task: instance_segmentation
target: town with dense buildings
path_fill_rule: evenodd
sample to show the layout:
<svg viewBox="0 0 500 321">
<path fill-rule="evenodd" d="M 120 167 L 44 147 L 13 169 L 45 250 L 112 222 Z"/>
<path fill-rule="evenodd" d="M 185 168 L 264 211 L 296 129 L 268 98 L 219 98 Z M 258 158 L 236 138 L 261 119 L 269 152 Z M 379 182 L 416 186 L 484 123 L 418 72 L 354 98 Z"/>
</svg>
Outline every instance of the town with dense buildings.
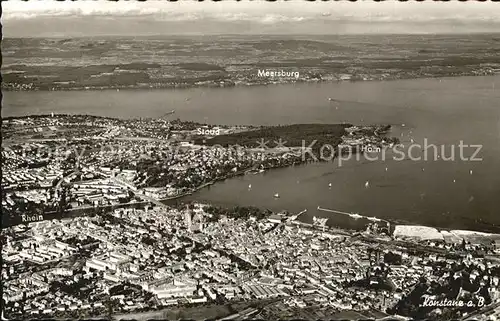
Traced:
<svg viewBox="0 0 500 321">
<path fill-rule="evenodd" d="M 328 156 L 332 159 L 335 155 L 333 149 L 342 144 L 349 146 L 381 145 L 392 140 L 378 134 L 384 127 L 375 126 L 363 128 L 349 125 L 298 125 L 311 131 L 310 140 L 301 141 L 290 135 L 301 134 L 294 125 L 281 127 L 261 128 L 238 126 L 217 127 L 178 120 L 147 119 L 122 120 L 89 116 L 61 115 L 43 116 L 3 119 L 2 170 L 2 204 L 4 222 L 24 223 L 38 220 L 42 217 L 54 217 L 64 212 L 93 211 L 97 208 L 108 208 L 182 197 L 219 180 L 246 173 L 291 165 L 310 161 L 314 151 L 318 152 L 317 136 L 323 138 L 325 130 L 337 137 L 327 138 L 332 148 Z M 287 147 L 284 140 L 276 140 L 266 137 L 274 137 L 282 131 L 293 146 Z M 311 149 L 311 153 L 302 153 L 307 148 Z M 210 137 L 199 133 L 211 132 Z"/>
<path fill-rule="evenodd" d="M 2 279 L 4 316 L 13 319 L 46 318 L 141 318 L 156 317 L 172 319 L 379 319 L 390 315 L 411 318 L 497 320 L 500 316 L 500 236 L 486 233 L 459 231 L 440 231 L 426 227 L 390 226 L 377 219 L 363 230 L 349 231 L 327 226 L 319 219 L 309 224 L 300 221 L 294 213 L 276 213 L 252 207 L 224 208 L 200 202 L 182 202 L 182 197 L 223 179 L 311 161 L 303 150 L 327 131 L 332 145 L 357 148 L 398 143 L 384 134 L 388 126 L 306 125 L 297 131 L 296 125 L 271 128 L 200 124 L 165 118 L 124 120 L 81 115 L 43 115 L 2 120 Z M 311 139 L 305 145 L 299 144 L 294 132 L 299 132 Z M 166 205 L 172 199 L 181 200 L 174 205 Z M 286 136 L 277 142 L 270 137 Z"/>
</svg>

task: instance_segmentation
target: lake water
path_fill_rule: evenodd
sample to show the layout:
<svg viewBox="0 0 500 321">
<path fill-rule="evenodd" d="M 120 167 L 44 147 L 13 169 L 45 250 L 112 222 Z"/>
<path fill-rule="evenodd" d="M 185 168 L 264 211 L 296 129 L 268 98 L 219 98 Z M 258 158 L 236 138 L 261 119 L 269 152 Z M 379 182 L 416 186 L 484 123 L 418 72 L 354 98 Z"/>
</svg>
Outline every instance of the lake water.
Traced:
<svg viewBox="0 0 500 321">
<path fill-rule="evenodd" d="M 298 123 L 318 123 L 393 124 L 391 135 L 399 136 L 407 147 L 411 140 L 422 145 L 424 140 L 439 146 L 444 145 L 448 157 L 452 145 L 456 145 L 456 161 L 396 161 L 388 156 L 386 161 L 351 160 L 339 166 L 338 162 L 318 163 L 275 170 L 261 174 L 244 176 L 224 181 L 196 193 L 189 198 L 223 204 L 259 206 L 276 210 L 287 210 L 294 212 L 309 209 L 303 220 L 310 221 L 313 216 L 330 217 L 330 224 L 348 227 L 358 225 L 348 217 L 316 211 L 317 206 L 384 218 L 442 227 L 500 231 L 500 76 L 490 76 L 372 82 L 301 84 L 279 85 L 264 87 L 202 88 L 175 90 L 158 90 L 46 92 L 4 92 L 2 116 L 57 113 L 81 113 L 117 117 L 158 117 L 174 108 L 176 118 L 216 124 L 245 124 L 268 125 Z M 458 149 L 460 141 L 468 145 L 483 145 L 479 155 L 482 161 L 460 161 Z M 472 156 L 473 149 L 466 149 L 466 156 Z M 279 200 L 272 197 L 276 193 L 280 194 Z M 328 101 L 329 96 L 338 101 Z M 369 188 L 364 187 L 369 180 Z"/>
</svg>

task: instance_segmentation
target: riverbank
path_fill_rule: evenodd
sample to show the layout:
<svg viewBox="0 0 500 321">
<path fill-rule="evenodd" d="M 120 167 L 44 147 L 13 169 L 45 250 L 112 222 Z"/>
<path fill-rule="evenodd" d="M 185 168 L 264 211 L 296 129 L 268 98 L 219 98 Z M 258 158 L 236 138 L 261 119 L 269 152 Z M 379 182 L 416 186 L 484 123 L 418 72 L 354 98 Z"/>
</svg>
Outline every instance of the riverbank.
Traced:
<svg viewBox="0 0 500 321">
<path fill-rule="evenodd" d="M 160 202 L 166 202 L 183 198 L 214 184 L 225 180 L 240 176 L 247 174 L 251 169 L 252 171 L 252 167 L 248 167 L 248 168 L 237 171 L 222 177 L 209 182 L 203 184 L 193 189 L 179 195 L 177 195 L 170 197 L 162 199 L 159 199 Z M 282 168 L 290 166 L 291 165 L 283 165 L 285 166 L 274 167 L 277 168 Z M 268 170 L 272 168 L 270 168 L 265 169 Z"/>
<path fill-rule="evenodd" d="M 31 221 L 23 221 L 21 216 L 17 219 L 9 217 L 5 221 L 2 216 L 2 229 L 19 225 L 32 223 L 42 221 L 56 219 L 73 218 L 75 217 L 92 215 L 104 211 L 110 211 L 115 209 L 122 208 L 130 207 L 139 208 L 150 203 L 151 202 L 145 201 L 141 202 L 132 202 L 120 204 L 107 205 L 94 207 L 95 206 L 88 206 L 68 209 L 62 213 L 54 211 L 46 212 L 32 216 L 36 218 L 42 216 L 40 220 L 36 219 Z"/>
<path fill-rule="evenodd" d="M 443 241 L 448 244 L 460 244 L 463 240 L 472 244 L 485 244 L 489 245 L 493 242 L 500 242 L 500 234 L 494 233 L 489 233 L 472 230 L 457 230 L 414 224 L 396 224 L 396 220 L 385 219 L 373 217 L 369 217 L 357 214 L 351 214 L 354 215 L 389 222 L 394 225 L 391 235 L 395 240 L 420 241 Z M 129 207 L 140 208 L 152 203 L 148 201 L 143 201 L 95 207 L 90 206 L 81 208 L 68 209 L 62 214 L 58 212 L 49 212 L 43 213 L 43 220 L 64 219 L 96 214 L 100 212 Z M 241 176 L 246 175 L 251 168 L 247 168 L 206 183 L 188 192 L 178 195 L 159 200 L 163 203 L 172 206 L 171 201 L 180 200 L 219 182 Z M 356 233 L 360 233 L 360 230 L 342 228 L 335 226 L 326 226 L 326 229 L 303 221 L 299 215 L 299 218 L 292 221 L 293 224 L 312 229 L 323 230 L 329 233 L 351 236 Z M 19 222 L 12 224 L 9 222 L 3 222 L 2 228 L 6 228 L 22 224 L 27 224 L 36 222 Z M 191 200 L 187 200 L 186 203 L 194 202 Z"/>
</svg>

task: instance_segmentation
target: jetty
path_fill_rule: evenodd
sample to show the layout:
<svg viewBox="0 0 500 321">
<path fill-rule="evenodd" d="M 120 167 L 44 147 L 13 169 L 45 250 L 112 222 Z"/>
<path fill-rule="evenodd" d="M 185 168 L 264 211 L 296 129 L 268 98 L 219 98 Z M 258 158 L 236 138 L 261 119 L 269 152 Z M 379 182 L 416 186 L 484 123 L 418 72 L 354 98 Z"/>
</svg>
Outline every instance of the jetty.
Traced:
<svg viewBox="0 0 500 321">
<path fill-rule="evenodd" d="M 298 217 L 303 214 L 307 212 L 307 209 L 304 209 L 304 210 L 296 214 L 289 217 L 286 221 L 289 222 L 297 220 Z"/>
<path fill-rule="evenodd" d="M 348 216 L 354 219 L 364 218 L 365 219 L 376 222 L 382 221 L 387 223 L 391 223 L 389 221 L 375 217 L 369 217 L 367 216 L 354 213 L 350 213 L 342 211 L 335 210 L 322 208 L 319 206 L 318 205 L 317 210 L 318 210 L 332 213 L 344 215 Z"/>
</svg>

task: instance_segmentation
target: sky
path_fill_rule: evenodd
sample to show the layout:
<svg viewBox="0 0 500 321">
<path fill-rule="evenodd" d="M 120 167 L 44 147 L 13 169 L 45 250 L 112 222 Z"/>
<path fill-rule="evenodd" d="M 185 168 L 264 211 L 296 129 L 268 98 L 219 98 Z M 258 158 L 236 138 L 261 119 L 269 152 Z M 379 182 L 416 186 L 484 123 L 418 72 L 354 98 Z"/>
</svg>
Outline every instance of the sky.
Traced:
<svg viewBox="0 0 500 321">
<path fill-rule="evenodd" d="M 60 2 L 44 0 L 36 0 L 26 1 L 12 0 L 2 3 L 3 12 L 2 19 L 4 37 L 70 37 L 112 35 L 129 36 L 154 35 L 267 34 L 414 34 L 500 32 L 500 3 L 471 1 L 436 2 L 432 1 L 417 2 L 413 1 L 405 2 L 390 0 L 383 2 L 360 0 L 356 2 L 342 1 L 325 1 L 310 2 L 299 0 L 268 2 L 260 0 L 238 2 L 230 0 L 215 2 L 210 1 L 200 2 L 189 0 L 181 0 L 174 2 L 151 0 L 145 2 L 129 1 L 110 2 L 102 0 L 98 1 L 68 1 Z"/>
</svg>

